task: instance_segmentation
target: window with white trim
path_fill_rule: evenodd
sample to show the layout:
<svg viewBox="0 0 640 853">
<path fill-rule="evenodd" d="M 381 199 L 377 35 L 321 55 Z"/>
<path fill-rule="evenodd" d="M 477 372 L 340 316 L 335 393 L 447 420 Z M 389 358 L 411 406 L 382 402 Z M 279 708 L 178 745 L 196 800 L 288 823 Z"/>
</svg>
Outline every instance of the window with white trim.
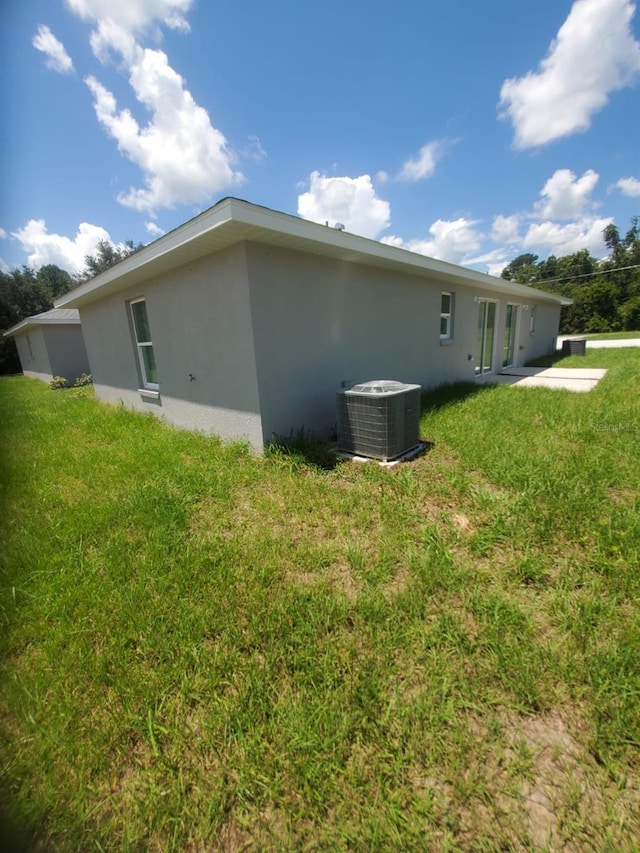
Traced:
<svg viewBox="0 0 640 853">
<path fill-rule="evenodd" d="M 453 324 L 454 302 L 454 294 L 450 292 L 441 292 L 441 299 L 440 328 L 440 340 L 451 340 L 453 337 Z"/>
<path fill-rule="evenodd" d="M 155 390 L 159 389 L 157 370 L 151 337 L 145 298 L 130 301 L 130 307 L 142 380 L 144 388 Z"/>
<path fill-rule="evenodd" d="M 531 335 L 535 334 L 536 316 L 536 305 L 532 305 L 530 311 L 530 333 Z"/>
</svg>

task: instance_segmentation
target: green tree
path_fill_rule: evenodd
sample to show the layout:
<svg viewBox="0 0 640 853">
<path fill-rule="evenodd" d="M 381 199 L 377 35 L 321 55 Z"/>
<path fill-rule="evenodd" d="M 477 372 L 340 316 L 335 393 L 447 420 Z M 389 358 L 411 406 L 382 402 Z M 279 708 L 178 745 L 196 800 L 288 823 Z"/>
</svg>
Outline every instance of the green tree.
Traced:
<svg viewBox="0 0 640 853">
<path fill-rule="evenodd" d="M 24 266 L 20 269 L 16 268 L 8 273 L 0 272 L 0 331 L 5 331 L 27 317 L 48 310 L 54 306 L 50 278 L 56 278 L 52 269 L 41 277 L 30 268 Z M 19 372 L 20 364 L 14 339 L 0 337 L 0 373 L 10 373 Z"/>
<path fill-rule="evenodd" d="M 634 216 L 627 232 L 622 237 L 615 223 L 608 224 L 603 231 L 603 238 L 609 252 L 609 256 L 600 262 L 585 249 L 562 257 L 551 255 L 545 260 L 539 261 L 536 255 L 528 253 L 516 257 L 503 270 L 502 277 L 569 297 L 574 301 L 573 305 L 562 309 L 560 330 L 564 332 L 606 331 L 619 329 L 632 330 L 640 328 L 637 306 L 640 301 L 640 217 Z"/>
<path fill-rule="evenodd" d="M 501 273 L 501 277 L 507 280 L 515 281 L 521 283 L 528 284 L 532 281 L 536 280 L 536 262 L 539 256 L 531 253 L 525 253 L 517 257 L 507 265 Z"/>
<path fill-rule="evenodd" d="M 73 288 L 75 283 L 71 275 L 66 271 L 53 264 L 48 264 L 39 268 L 36 274 L 36 280 L 43 291 L 48 291 L 52 299 L 56 299 Z"/>
<path fill-rule="evenodd" d="M 123 246 L 117 246 L 105 240 L 100 240 L 97 246 L 95 255 L 85 255 L 85 272 L 83 280 L 91 278 L 108 269 L 132 254 L 144 247 L 143 243 L 134 244 L 132 240 L 127 240 Z"/>
</svg>

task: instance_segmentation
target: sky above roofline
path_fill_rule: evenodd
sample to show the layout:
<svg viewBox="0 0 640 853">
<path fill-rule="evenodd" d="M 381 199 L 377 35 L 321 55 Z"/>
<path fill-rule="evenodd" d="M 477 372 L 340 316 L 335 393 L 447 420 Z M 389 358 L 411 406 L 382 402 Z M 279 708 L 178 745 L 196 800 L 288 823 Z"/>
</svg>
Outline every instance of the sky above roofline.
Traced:
<svg viewBox="0 0 640 853">
<path fill-rule="evenodd" d="M 172 229 L 228 194 L 318 222 L 342 223 L 349 232 L 494 274 L 520 252 L 561 255 L 584 249 L 601 258 L 606 253 L 601 231 L 612 221 L 624 232 L 640 209 L 639 28 L 635 4 L 627 0 L 540 0 L 535 4 L 458 0 L 436 5 L 408 0 L 393 7 L 378 0 L 295 4 L 287 0 L 233 4 L 187 0 L 33 0 L 28 4 L 10 0 L 0 10 L 0 28 L 6 68 L 2 94 L 7 135 L 0 209 L 0 254 L 2 268 L 53 263 L 76 273 L 100 240 L 146 242 Z"/>
</svg>

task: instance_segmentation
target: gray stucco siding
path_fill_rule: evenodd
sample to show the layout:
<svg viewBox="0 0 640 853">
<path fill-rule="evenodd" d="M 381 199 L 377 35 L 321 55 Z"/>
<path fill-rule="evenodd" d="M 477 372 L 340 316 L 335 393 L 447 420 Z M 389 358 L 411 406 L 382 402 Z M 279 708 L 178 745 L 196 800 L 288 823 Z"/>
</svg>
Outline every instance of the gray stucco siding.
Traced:
<svg viewBox="0 0 640 853">
<path fill-rule="evenodd" d="M 42 326 L 38 327 L 30 327 L 14 336 L 23 372 L 25 376 L 47 382 L 51 380 L 53 374 Z"/>
<path fill-rule="evenodd" d="M 14 335 L 24 375 L 48 383 L 54 375 L 63 377 L 72 385 L 81 374 L 90 372 L 89 364 L 81 327 L 77 324 L 50 324 L 30 325 Z"/>
<path fill-rule="evenodd" d="M 520 298 L 467 286 L 456 287 L 417 276 L 249 242 L 246 249 L 264 440 L 269 441 L 275 435 L 286 436 L 301 428 L 320 433 L 330 431 L 335 424 L 335 393 L 342 385 L 378 378 L 398 379 L 430 388 L 446 383 L 474 379 L 479 298 L 498 302 L 494 353 L 495 369 L 501 368 L 507 302 L 520 305 L 516 350 L 517 364 L 552 350 L 560 306 L 528 301 L 537 305 L 536 334 L 529 335 L 529 316 Z M 454 293 L 453 338 L 445 342 L 440 341 L 441 292 Z"/>
<path fill-rule="evenodd" d="M 129 407 L 142 411 L 150 411 L 177 426 L 218 435 L 224 438 L 247 440 L 256 451 L 262 448 L 262 433 L 244 253 L 244 247 L 237 245 L 219 253 L 80 308 L 87 339 L 97 396 L 112 403 L 121 400 Z M 131 326 L 129 302 L 138 298 L 145 298 L 159 382 L 159 396 L 140 394 L 142 383 L 134 334 Z"/>
<path fill-rule="evenodd" d="M 89 373 L 90 369 L 81 325 L 71 325 L 67 326 L 61 325 L 47 325 L 42 327 L 50 362 L 51 368 L 54 374 L 66 378 L 69 384 L 73 384 L 81 375 Z"/>
<path fill-rule="evenodd" d="M 376 378 L 394 378 L 428 387 L 473 376 L 473 365 L 467 361 L 469 330 L 475 336 L 475 321 L 466 318 L 474 295 L 461 289 L 456 295 L 456 324 L 454 341 L 442 347 L 439 336 L 441 292 L 449 288 L 437 282 L 426 282 L 422 277 L 256 244 L 248 244 L 247 252 L 253 322 L 265 442 L 275 434 L 286 435 L 301 427 L 323 433 L 335 425 L 335 392 L 343 385 Z"/>
</svg>

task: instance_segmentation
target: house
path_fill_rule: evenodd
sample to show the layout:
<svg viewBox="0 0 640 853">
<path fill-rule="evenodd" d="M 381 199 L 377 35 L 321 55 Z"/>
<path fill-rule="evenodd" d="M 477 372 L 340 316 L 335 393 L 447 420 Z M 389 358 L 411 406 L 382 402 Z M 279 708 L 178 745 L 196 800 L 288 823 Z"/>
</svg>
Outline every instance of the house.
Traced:
<svg viewBox="0 0 640 853">
<path fill-rule="evenodd" d="M 336 420 L 336 390 L 358 382 L 378 378 L 396 379 L 428 388 L 444 383 L 489 376 L 506 364 L 516 365 L 554 350 L 563 298 L 239 200 L 228 198 L 63 296 L 56 305 L 79 309 L 97 397 L 142 411 L 152 411 L 176 426 L 246 441 L 258 452 L 275 436 L 287 436 L 301 429 L 320 434 L 333 430 Z"/>
<path fill-rule="evenodd" d="M 4 332 L 4 337 L 14 337 L 23 372 L 27 376 L 49 383 L 53 376 L 62 376 L 72 385 L 81 375 L 90 373 L 89 363 L 78 310 L 73 308 L 55 308 L 48 311 L 31 316 Z"/>
</svg>

